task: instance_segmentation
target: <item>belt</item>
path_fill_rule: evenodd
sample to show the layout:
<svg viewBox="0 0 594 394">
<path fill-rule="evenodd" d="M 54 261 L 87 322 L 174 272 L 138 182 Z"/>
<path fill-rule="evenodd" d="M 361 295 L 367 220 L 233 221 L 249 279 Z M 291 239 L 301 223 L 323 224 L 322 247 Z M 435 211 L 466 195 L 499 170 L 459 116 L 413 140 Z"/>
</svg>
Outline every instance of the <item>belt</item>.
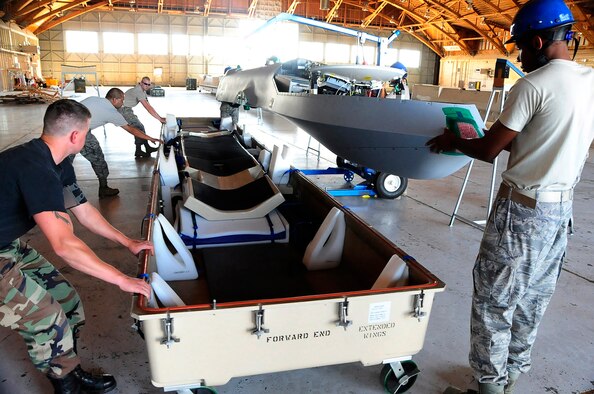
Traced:
<svg viewBox="0 0 594 394">
<path fill-rule="evenodd" d="M 528 207 L 535 208 L 537 203 L 537 202 L 552 203 L 558 203 L 566 201 L 571 201 L 573 198 L 573 189 L 561 191 L 547 191 L 531 190 L 515 189 L 503 183 L 501 183 L 498 194 L 499 197 L 509 198 L 513 201 L 520 203 Z"/>
</svg>

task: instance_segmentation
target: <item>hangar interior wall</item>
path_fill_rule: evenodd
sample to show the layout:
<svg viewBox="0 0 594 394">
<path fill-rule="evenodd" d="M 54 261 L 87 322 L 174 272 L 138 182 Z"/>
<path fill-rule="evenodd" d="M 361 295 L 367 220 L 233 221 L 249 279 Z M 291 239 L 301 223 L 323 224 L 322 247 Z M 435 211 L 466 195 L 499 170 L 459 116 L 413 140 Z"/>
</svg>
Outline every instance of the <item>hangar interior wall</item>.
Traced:
<svg viewBox="0 0 594 394">
<path fill-rule="evenodd" d="M 30 78 L 36 76 L 41 76 L 39 49 L 37 37 L 30 33 L 22 30 L 14 23 L 6 23 L 0 20 L 0 91 L 8 91 L 13 90 L 17 85 L 25 82 L 25 77 Z"/>
<path fill-rule="evenodd" d="M 494 78 L 494 71 L 496 60 L 499 58 L 507 59 L 519 68 L 521 64 L 517 61 L 518 55 L 518 51 L 516 50 L 507 57 L 500 54 L 494 53 L 488 53 L 477 55 L 473 57 L 463 56 L 451 56 L 445 57 L 440 60 L 440 66 L 439 85 L 443 87 L 449 87 L 469 89 L 472 83 L 481 82 L 481 90 L 492 90 Z M 590 48 L 579 48 L 575 58 L 578 63 L 594 68 L 594 49 Z M 514 83 L 517 78 L 512 71 L 510 77 L 506 82 L 506 88 Z M 569 49 L 573 52 L 573 48 Z"/>
<path fill-rule="evenodd" d="M 44 77 L 59 78 L 62 64 L 75 65 L 96 65 L 100 83 L 104 85 L 134 85 L 142 76 L 147 75 L 158 84 L 173 86 L 185 86 L 186 78 L 200 78 L 207 74 L 216 76 L 222 74 L 225 67 L 229 65 L 243 64 L 236 57 L 232 49 L 221 46 L 217 51 L 207 52 L 206 48 L 187 56 L 165 55 L 142 55 L 137 53 L 131 54 L 109 54 L 102 51 L 102 32 L 120 32 L 135 33 L 135 48 L 137 48 L 137 33 L 163 33 L 168 35 L 170 49 L 175 34 L 209 37 L 241 37 L 246 33 L 241 28 L 240 19 L 213 16 L 207 18 L 199 16 L 152 14 L 125 12 L 90 12 L 68 21 L 39 35 L 39 43 L 41 50 L 41 68 Z M 389 47 L 418 50 L 421 54 L 420 67 L 409 69 L 409 81 L 419 83 L 437 83 L 436 66 L 437 56 L 417 40 L 404 33 Z M 98 32 L 99 48 L 98 53 L 66 53 L 65 34 L 67 30 Z M 307 26 L 299 25 L 299 42 L 312 41 L 326 43 L 346 43 L 356 45 L 355 38 Z M 162 74 L 155 74 L 155 69 L 162 69 Z M 370 34 L 380 34 L 369 30 Z M 264 64 L 264 58 L 260 61 Z"/>
</svg>

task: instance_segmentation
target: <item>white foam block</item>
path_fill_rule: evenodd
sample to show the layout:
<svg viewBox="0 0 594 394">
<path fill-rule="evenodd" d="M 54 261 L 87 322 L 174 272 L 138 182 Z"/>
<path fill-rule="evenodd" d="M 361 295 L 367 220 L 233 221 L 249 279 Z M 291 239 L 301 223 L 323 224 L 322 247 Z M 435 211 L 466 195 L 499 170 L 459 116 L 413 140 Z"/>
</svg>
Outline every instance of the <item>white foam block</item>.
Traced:
<svg viewBox="0 0 594 394">
<path fill-rule="evenodd" d="M 308 270 L 315 270 L 335 268 L 339 265 L 342 257 L 346 229 L 346 225 L 343 212 L 334 206 L 329 212 L 312 240 L 307 247 L 302 261 Z"/>
<path fill-rule="evenodd" d="M 153 240 L 157 270 L 164 279 L 169 281 L 178 280 L 192 280 L 198 278 L 198 273 L 192 256 L 174 228 L 161 213 L 153 223 Z M 172 253 L 169 249 L 165 241 L 164 237 L 165 235 L 175 249 L 177 253 Z"/>
<path fill-rule="evenodd" d="M 151 287 L 161 304 L 165 307 L 185 306 L 186 305 L 183 301 L 177 294 L 157 272 L 153 272 L 150 277 L 150 281 Z M 149 304 L 154 307 L 156 307 L 155 303 L 153 298 Z"/>
<path fill-rule="evenodd" d="M 405 286 L 407 284 L 408 276 L 408 265 L 397 255 L 393 255 L 388 262 L 380 274 L 378 278 L 372 287 L 372 289 L 380 289 L 384 288 Z"/>
<path fill-rule="evenodd" d="M 159 158 L 159 172 L 160 176 L 161 184 L 171 187 L 174 187 L 180 183 L 177 166 L 173 150 L 172 148 L 168 158 L 165 154 L 163 145 L 161 145 L 158 152 Z"/>
</svg>

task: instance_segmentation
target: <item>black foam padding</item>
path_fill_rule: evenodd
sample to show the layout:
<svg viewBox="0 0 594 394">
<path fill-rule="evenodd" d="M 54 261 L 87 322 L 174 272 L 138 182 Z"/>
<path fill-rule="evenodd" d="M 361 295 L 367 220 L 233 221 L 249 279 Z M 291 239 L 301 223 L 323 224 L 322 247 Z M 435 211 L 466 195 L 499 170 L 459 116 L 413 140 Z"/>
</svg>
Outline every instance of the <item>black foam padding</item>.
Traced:
<svg viewBox="0 0 594 394">
<path fill-rule="evenodd" d="M 236 189 L 226 190 L 221 190 L 192 179 L 192 184 L 195 198 L 212 207 L 219 210 L 226 211 L 249 210 L 259 205 L 275 195 L 275 193 L 265 176 Z"/>
<path fill-rule="evenodd" d="M 184 145 L 184 149 L 189 165 L 193 168 L 218 176 L 229 176 L 250 168 L 254 167 L 256 164 L 253 157 L 246 151 L 240 145 L 232 135 L 226 135 L 212 138 L 192 137 L 185 137 L 183 141 Z"/>
<path fill-rule="evenodd" d="M 202 250 L 206 273 L 206 277 L 211 297 L 219 302 L 223 302 L 284 297 L 291 297 L 311 293 L 310 287 L 305 279 L 305 268 L 301 263 L 301 256 L 297 254 L 286 244 L 268 244 L 264 245 L 250 245 L 220 248 L 206 248 Z"/>
<path fill-rule="evenodd" d="M 217 176 L 230 176 L 253 167 L 255 166 L 254 160 L 250 157 L 248 158 L 244 157 L 213 161 L 200 158 L 187 156 L 187 160 L 190 166 L 191 167 L 208 173 Z"/>
</svg>

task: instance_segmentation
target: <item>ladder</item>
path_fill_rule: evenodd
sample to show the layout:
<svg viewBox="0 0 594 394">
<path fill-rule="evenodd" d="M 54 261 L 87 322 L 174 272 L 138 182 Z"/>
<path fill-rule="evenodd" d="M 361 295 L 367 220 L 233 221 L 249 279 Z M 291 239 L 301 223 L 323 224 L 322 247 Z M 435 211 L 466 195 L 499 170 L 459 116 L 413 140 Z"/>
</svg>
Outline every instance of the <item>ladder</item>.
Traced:
<svg viewBox="0 0 594 394">
<path fill-rule="evenodd" d="M 452 227 L 456 219 L 479 229 L 483 230 L 491 211 L 494 197 L 495 182 L 497 174 L 498 157 L 496 157 L 492 164 L 491 180 L 490 182 L 489 197 L 485 219 L 481 220 L 470 220 L 458 214 L 459 208 L 467 185 L 474 162 L 474 159 L 470 161 L 453 211 L 450 218 L 449 226 Z M 506 59 L 497 59 L 495 70 L 494 85 L 488 103 L 483 121 L 484 125 L 487 123 L 495 97 L 499 93 L 500 105 L 500 114 L 503 110 L 505 99 L 504 80 L 509 77 L 509 72 L 510 68 L 522 78 L 525 74 Z"/>
<path fill-rule="evenodd" d="M 308 145 L 306 151 L 306 156 L 307 156 L 310 150 L 317 153 L 317 160 L 319 163 L 320 158 L 321 146 L 320 142 L 314 139 L 315 142 L 317 142 L 317 149 L 312 146 L 312 137 L 311 135 L 309 136 Z"/>
</svg>

